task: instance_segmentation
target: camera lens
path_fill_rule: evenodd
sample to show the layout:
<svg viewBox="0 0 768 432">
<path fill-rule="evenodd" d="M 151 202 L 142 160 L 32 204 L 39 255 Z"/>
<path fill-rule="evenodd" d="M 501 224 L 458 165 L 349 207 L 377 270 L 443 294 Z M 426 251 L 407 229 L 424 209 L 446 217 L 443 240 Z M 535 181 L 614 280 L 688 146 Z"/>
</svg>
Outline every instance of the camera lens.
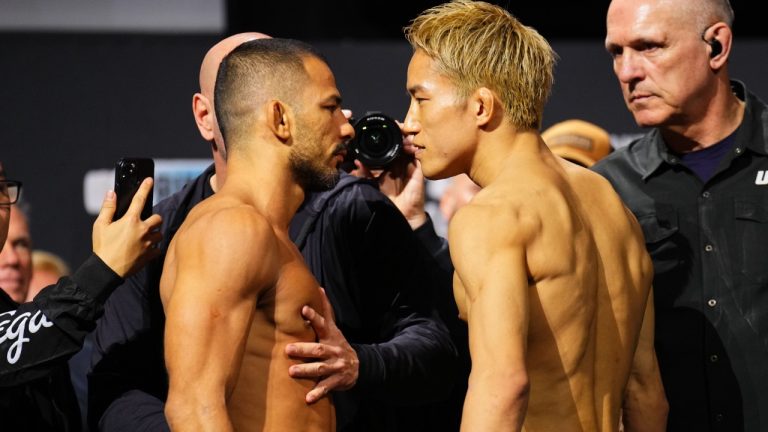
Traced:
<svg viewBox="0 0 768 432">
<path fill-rule="evenodd" d="M 368 154 L 372 156 L 382 156 L 389 150 L 388 145 L 391 139 L 387 130 L 386 131 L 386 126 L 382 126 L 382 129 L 378 129 L 374 127 L 367 126 L 362 129 L 361 144 L 364 147 Z"/>
<path fill-rule="evenodd" d="M 394 120 L 380 113 L 370 113 L 355 122 L 356 136 L 349 146 L 357 159 L 370 168 L 380 168 L 384 167 L 394 160 L 400 154 L 402 147 L 402 136 L 399 128 Z"/>
</svg>

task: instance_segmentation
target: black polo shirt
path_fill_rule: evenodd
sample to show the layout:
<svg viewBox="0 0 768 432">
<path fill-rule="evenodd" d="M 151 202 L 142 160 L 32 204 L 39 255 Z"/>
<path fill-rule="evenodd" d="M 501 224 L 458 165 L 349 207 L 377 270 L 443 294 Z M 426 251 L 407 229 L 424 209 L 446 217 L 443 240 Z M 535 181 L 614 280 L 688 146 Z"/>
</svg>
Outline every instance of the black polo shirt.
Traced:
<svg viewBox="0 0 768 432">
<path fill-rule="evenodd" d="M 768 107 L 741 84 L 733 81 L 734 94 L 746 102 L 744 119 L 734 134 L 735 142 L 710 179 L 704 183 L 668 150 L 658 130 L 654 129 L 625 148 L 614 153 L 595 166 L 594 170 L 607 178 L 640 222 L 654 267 L 654 289 L 656 313 L 656 349 L 670 410 L 668 429 L 684 431 L 768 431 L 768 247 Z"/>
</svg>

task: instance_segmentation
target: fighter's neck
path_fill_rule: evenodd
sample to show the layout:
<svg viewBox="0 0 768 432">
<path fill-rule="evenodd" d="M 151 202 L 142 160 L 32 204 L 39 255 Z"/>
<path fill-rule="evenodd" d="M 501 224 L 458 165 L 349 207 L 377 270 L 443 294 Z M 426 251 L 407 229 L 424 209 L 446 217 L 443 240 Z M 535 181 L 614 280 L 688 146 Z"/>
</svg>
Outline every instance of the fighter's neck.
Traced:
<svg viewBox="0 0 768 432">
<path fill-rule="evenodd" d="M 517 131 L 509 130 L 502 134 L 488 135 L 478 142 L 474 156 L 468 174 L 480 187 L 484 187 L 493 181 L 516 160 L 526 158 L 541 159 L 541 149 L 543 145 L 538 132 L 533 130 Z"/>
<path fill-rule="evenodd" d="M 240 159 L 232 157 L 228 162 L 228 169 L 226 182 L 218 193 L 233 196 L 256 209 L 269 219 L 274 226 L 280 228 L 287 228 L 291 220 L 304 199 L 305 194 L 302 188 L 296 183 L 287 166 L 287 160 L 282 164 L 278 162 L 263 160 L 257 161 Z"/>
</svg>

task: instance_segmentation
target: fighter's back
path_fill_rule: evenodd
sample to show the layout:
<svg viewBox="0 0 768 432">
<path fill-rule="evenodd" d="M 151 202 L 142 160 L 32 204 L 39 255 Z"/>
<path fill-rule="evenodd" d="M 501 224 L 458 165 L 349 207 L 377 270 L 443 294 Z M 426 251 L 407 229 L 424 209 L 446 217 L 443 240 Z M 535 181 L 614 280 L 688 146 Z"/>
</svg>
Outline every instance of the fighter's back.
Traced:
<svg viewBox="0 0 768 432">
<path fill-rule="evenodd" d="M 559 269 L 560 273 L 547 275 L 545 266 L 541 273 L 543 278 L 537 287 L 547 319 L 540 328 L 546 333 L 551 327 L 561 356 L 563 377 L 567 379 L 583 430 L 617 431 L 627 383 L 644 318 L 652 280 L 652 268 L 639 227 L 634 217 L 625 207 L 608 182 L 598 175 L 566 161 L 563 165 L 567 187 L 562 188 L 563 198 L 575 203 L 571 206 L 573 225 L 555 220 L 559 227 L 554 227 L 555 234 L 565 240 L 572 239 L 574 259 L 568 261 L 568 253 L 546 257 L 547 251 L 539 251 L 531 257 L 545 263 L 554 258 L 566 260 L 570 265 Z M 540 418 L 545 418 L 559 407 L 544 402 Z M 558 375 L 552 370 L 544 372 L 540 378 L 546 382 Z M 581 336 L 570 339 L 571 331 Z M 530 410 L 532 421 L 538 417 Z M 562 301 L 569 298 L 574 302 L 569 303 Z M 556 251 L 558 243 L 551 243 Z"/>
<path fill-rule="evenodd" d="M 170 323 L 184 323 L 184 318 L 177 318 L 183 312 L 173 308 L 174 296 L 195 295 L 202 297 L 211 296 L 209 301 L 201 297 L 198 316 L 190 318 L 210 327 L 195 335 L 195 340 L 208 340 L 211 344 L 196 351 L 182 354 L 187 359 L 168 359 L 172 387 L 184 388 L 179 378 L 188 379 L 198 373 L 200 380 L 217 379 L 226 381 L 226 393 L 222 395 L 228 418 L 235 430 L 274 431 L 297 430 L 330 432 L 335 429 L 333 409 L 329 399 L 325 398 L 312 405 L 306 405 L 305 395 L 315 385 L 312 380 L 292 379 L 288 373 L 289 366 L 298 362 L 285 355 L 285 345 L 294 342 L 314 342 L 316 337 L 312 328 L 306 325 L 301 315 L 302 306 L 309 305 L 318 310 L 322 307 L 317 283 L 283 229 L 277 229 L 256 209 L 220 192 L 192 210 L 169 247 L 161 283 L 161 297 Z M 196 269 L 210 260 L 233 261 L 209 277 Z M 199 330 L 190 325 L 187 329 L 176 327 L 174 336 L 166 334 L 166 343 L 174 343 L 177 347 L 185 342 L 173 342 Z M 221 309 L 217 298 L 244 297 L 232 309 Z M 221 363 L 223 373 L 206 375 L 207 363 Z M 240 315 L 237 320 L 219 322 L 231 315 Z M 204 286 L 197 282 L 201 278 L 208 280 Z M 193 389 L 197 385 L 193 381 L 188 388 Z M 210 240 L 217 235 L 223 239 Z"/>
<path fill-rule="evenodd" d="M 490 255 L 477 260 L 490 262 L 511 244 L 520 251 L 527 281 L 527 291 L 520 290 L 516 295 L 527 297 L 526 317 L 501 316 L 497 319 L 525 319 L 525 363 L 530 387 L 524 430 L 617 430 L 623 398 L 641 328 L 650 287 L 652 272 L 639 228 L 608 183 L 596 174 L 545 153 L 543 160 L 537 156 L 514 161 L 465 208 L 457 216 L 458 227 L 451 227 L 451 234 L 468 228 L 481 238 L 483 230 L 490 233 L 482 242 L 489 245 Z M 487 220 L 487 228 L 469 228 L 470 220 Z M 466 310 L 467 301 L 460 298 L 460 287 L 456 292 L 460 308 Z M 461 261 L 470 257 L 458 257 L 457 270 L 461 271 Z M 468 296 L 479 296 L 470 289 L 466 291 Z M 463 286 L 465 281 L 457 277 L 457 285 Z M 483 285 L 469 280 L 470 285 Z"/>
</svg>

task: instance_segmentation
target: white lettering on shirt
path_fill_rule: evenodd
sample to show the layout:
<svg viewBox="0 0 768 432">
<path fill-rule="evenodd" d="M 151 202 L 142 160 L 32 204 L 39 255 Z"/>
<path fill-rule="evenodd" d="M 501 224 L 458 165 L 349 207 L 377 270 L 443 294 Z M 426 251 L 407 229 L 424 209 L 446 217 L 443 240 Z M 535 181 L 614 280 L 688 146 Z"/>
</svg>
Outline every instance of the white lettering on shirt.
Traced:
<svg viewBox="0 0 768 432">
<path fill-rule="evenodd" d="M 38 310 L 33 314 L 30 312 L 26 312 L 14 317 L 17 311 L 12 311 L 0 313 L 0 344 L 9 341 L 14 341 L 10 346 L 6 357 L 8 364 L 15 364 L 21 356 L 24 344 L 30 341 L 30 338 L 25 336 L 26 333 L 33 334 L 37 333 L 41 328 L 54 326 L 42 312 Z"/>
<path fill-rule="evenodd" d="M 756 177 L 755 184 L 758 185 L 767 185 L 768 183 L 768 171 L 764 170 L 759 170 Z"/>
</svg>

